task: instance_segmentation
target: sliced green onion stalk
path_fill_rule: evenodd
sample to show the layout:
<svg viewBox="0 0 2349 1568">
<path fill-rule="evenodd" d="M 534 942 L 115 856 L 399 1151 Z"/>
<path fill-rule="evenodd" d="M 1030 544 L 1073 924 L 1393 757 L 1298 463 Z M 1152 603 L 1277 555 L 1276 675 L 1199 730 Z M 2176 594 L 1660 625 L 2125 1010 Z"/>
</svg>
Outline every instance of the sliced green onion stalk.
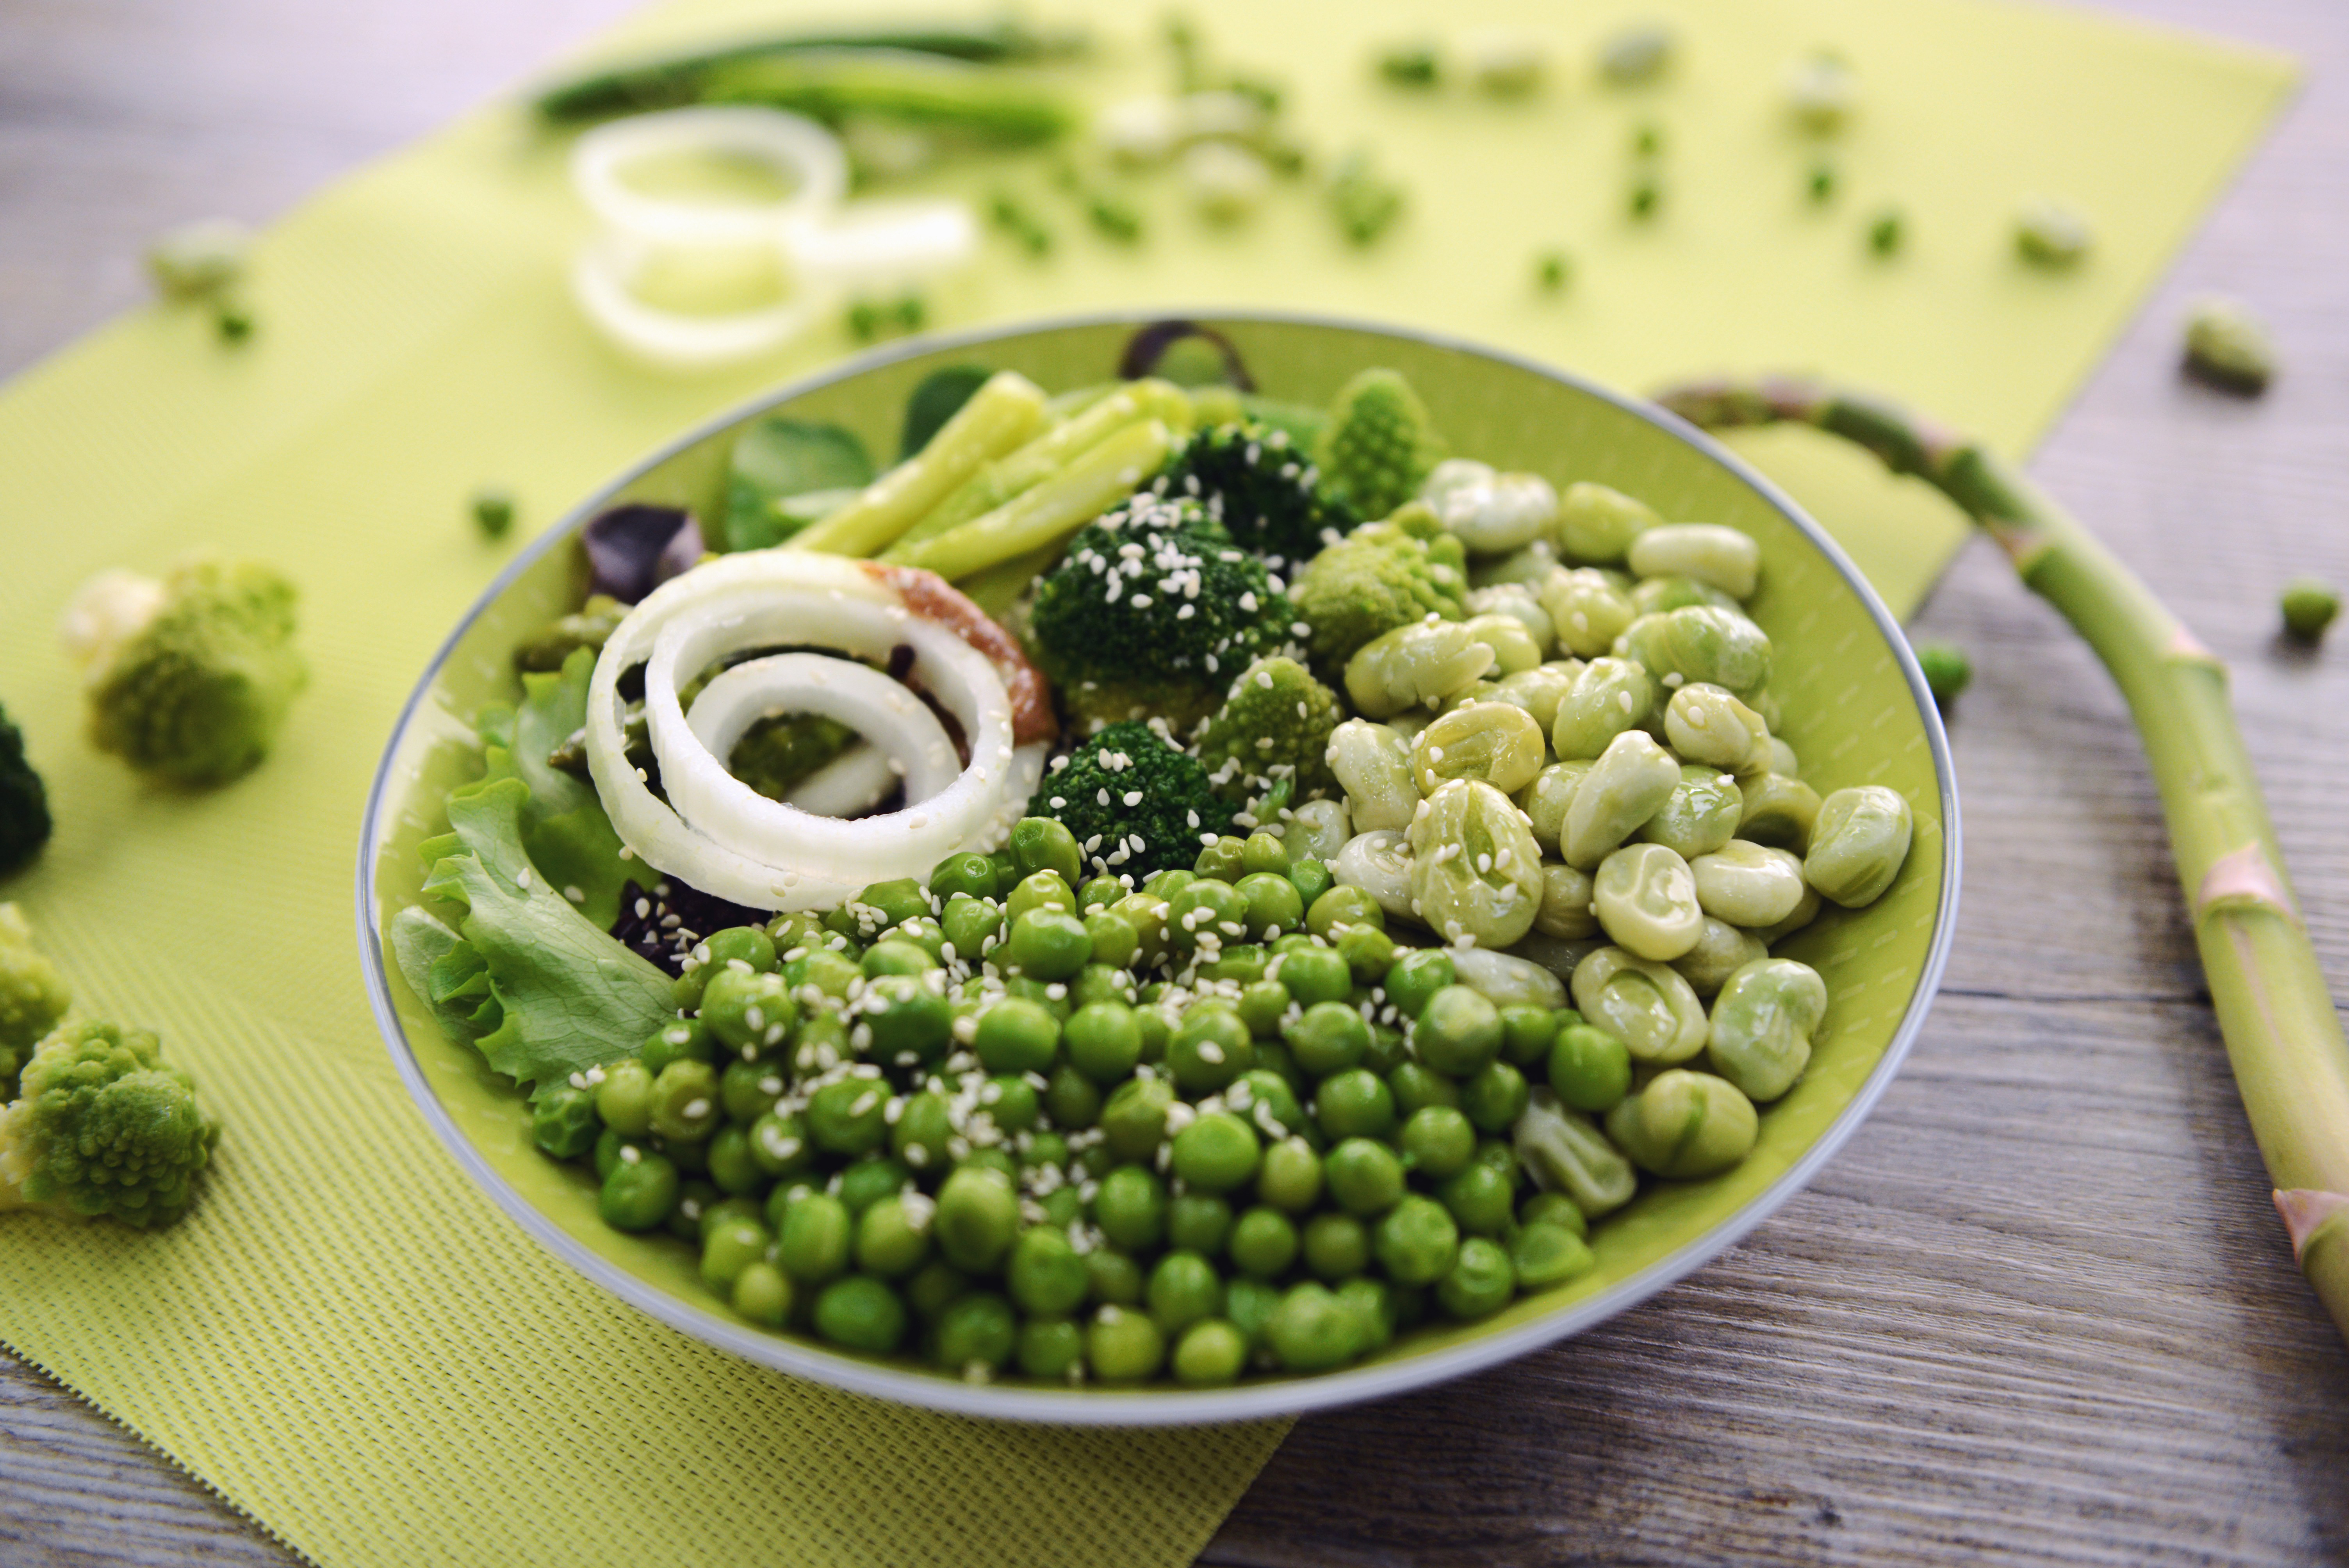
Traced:
<svg viewBox="0 0 2349 1568">
<path fill-rule="evenodd" d="M 1706 429 L 1786 422 L 1810 425 L 1866 447 L 1895 472 L 1918 476 L 1950 498 L 2005 551 L 2024 584 L 2052 603 L 2089 643 L 2128 701 L 2158 789 L 2199 953 L 2245 1109 L 2275 1187 L 2273 1197 L 2302 1269 L 2345 1338 L 2349 1338 L 2349 1046 L 2283 870 L 2282 855 L 2228 696 L 2226 670 L 2133 573 L 2044 492 L 1979 446 L 1884 403 L 1798 381 L 1694 384 L 1662 394 L 1662 405 Z"/>
</svg>

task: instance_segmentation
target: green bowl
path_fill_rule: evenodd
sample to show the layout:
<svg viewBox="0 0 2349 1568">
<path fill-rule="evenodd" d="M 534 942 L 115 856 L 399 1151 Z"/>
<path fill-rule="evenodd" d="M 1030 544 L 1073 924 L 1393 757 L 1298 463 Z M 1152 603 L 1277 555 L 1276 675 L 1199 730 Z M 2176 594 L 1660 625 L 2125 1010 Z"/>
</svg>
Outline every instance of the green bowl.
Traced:
<svg viewBox="0 0 2349 1568">
<path fill-rule="evenodd" d="M 466 1172 L 558 1258 L 636 1306 L 698 1338 L 767 1366 L 876 1397 L 978 1416 L 1068 1422 L 1159 1424 L 1262 1418 L 1399 1393 L 1482 1368 L 1577 1333 L 1652 1295 L 1724 1251 L 1801 1188 L 1861 1122 L 1896 1072 L 1928 1011 L 1952 937 L 1959 884 L 1959 826 L 1952 766 L 1933 702 L 1896 622 L 1838 547 L 1787 499 L 1721 445 L 1656 408 L 1498 352 L 1400 331 L 1331 321 L 1252 316 L 1214 320 L 1270 397 L 1321 404 L 1361 367 L 1393 366 L 1423 393 L 1456 452 L 1564 482 L 1592 479 L 1644 498 L 1669 517 L 1729 523 L 1759 540 L 1764 568 L 1752 612 L 1771 636 L 1787 739 L 1819 789 L 1884 783 L 1910 801 L 1917 830 L 1909 862 L 1888 894 L 1863 913 L 1832 911 L 1781 950 L 1817 968 L 1833 997 L 1806 1075 L 1764 1114 L 1754 1155 L 1723 1178 L 1655 1186 L 1595 1231 L 1593 1271 L 1480 1322 L 1423 1329 L 1340 1374 L 1259 1379 L 1220 1390 L 1072 1388 L 1006 1381 L 987 1385 L 761 1330 L 734 1316 L 700 1285 L 694 1251 L 676 1238 L 624 1234 L 599 1221 L 593 1176 L 534 1150 L 524 1098 L 468 1047 L 449 1039 L 388 968 L 384 939 L 391 917 L 419 896 L 419 842 L 443 829 L 445 792 L 469 777 L 472 711 L 512 695 L 509 651 L 581 593 L 571 538 L 589 517 L 623 500 L 679 504 L 712 515 L 736 428 L 770 409 L 851 427 L 876 451 L 895 450 L 905 397 L 926 374 L 953 362 L 1017 369 L 1050 390 L 1106 379 L 1141 318 L 1089 319 L 1004 330 L 871 355 L 724 417 L 633 469 L 532 546 L 485 593 L 424 673 L 388 745 L 365 816 L 357 903 L 367 981 L 383 1035 L 419 1106 Z"/>
</svg>

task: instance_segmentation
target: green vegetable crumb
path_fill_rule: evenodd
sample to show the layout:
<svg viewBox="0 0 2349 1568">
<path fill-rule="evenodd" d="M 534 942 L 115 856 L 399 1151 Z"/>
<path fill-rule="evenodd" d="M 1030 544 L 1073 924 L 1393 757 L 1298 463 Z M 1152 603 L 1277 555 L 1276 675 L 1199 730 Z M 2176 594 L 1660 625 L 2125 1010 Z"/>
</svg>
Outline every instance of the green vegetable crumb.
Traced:
<svg viewBox="0 0 2349 1568">
<path fill-rule="evenodd" d="M 492 541 L 502 539 L 510 531 L 515 514 L 515 502 L 512 492 L 501 487 L 484 486 L 474 492 L 470 505 L 472 518 L 483 535 Z"/>
<path fill-rule="evenodd" d="M 1972 672 L 1970 657 L 1961 646 L 1950 642 L 1929 642 L 1916 645 L 1914 653 L 1930 689 L 1937 703 L 1945 706 L 1953 701 L 1970 684 Z"/>
<path fill-rule="evenodd" d="M 2289 583 L 2280 597 L 2280 610 L 2285 634 L 2297 642 L 2313 645 L 2320 641 L 2340 611 L 2341 601 L 2338 590 L 2320 579 L 2304 576 Z"/>
</svg>

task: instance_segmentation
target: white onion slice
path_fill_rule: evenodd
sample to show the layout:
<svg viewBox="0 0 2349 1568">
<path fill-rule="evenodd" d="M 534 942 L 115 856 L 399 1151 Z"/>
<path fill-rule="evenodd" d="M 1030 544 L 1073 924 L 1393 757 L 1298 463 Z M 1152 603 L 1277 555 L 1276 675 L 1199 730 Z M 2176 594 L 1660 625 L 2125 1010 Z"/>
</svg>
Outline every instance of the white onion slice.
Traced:
<svg viewBox="0 0 2349 1568">
<path fill-rule="evenodd" d="M 753 659 L 722 672 L 703 688 L 687 716 L 688 726 L 704 748 L 717 758 L 729 758 L 744 734 L 761 718 L 779 713 L 812 713 L 843 723 L 872 742 L 893 788 L 901 768 L 909 805 L 928 799 L 949 787 L 961 768 L 953 745 L 933 712 L 908 688 L 863 663 L 819 655 L 797 653 Z M 844 810 L 826 810 L 793 798 L 790 803 L 812 813 L 836 817 L 869 808 L 879 797 Z"/>
<path fill-rule="evenodd" d="M 823 312 L 838 303 L 835 291 L 804 289 L 783 304 L 747 311 L 707 315 L 672 311 L 647 304 L 633 291 L 652 254 L 643 244 L 620 233 L 607 233 L 583 245 L 574 261 L 571 282 L 575 301 L 593 324 L 618 346 L 657 366 L 685 371 L 704 369 L 777 350 L 803 335 Z"/>
<path fill-rule="evenodd" d="M 783 226 L 783 247 L 810 287 L 852 290 L 869 296 L 931 283 L 959 270 L 972 259 L 978 246 L 978 223 L 968 203 L 955 200 L 864 201 L 821 219 L 797 218 Z"/>
<path fill-rule="evenodd" d="M 870 810 L 882 802 L 900 782 L 892 759 L 879 747 L 859 742 L 806 777 L 785 798 L 785 803 L 814 815 L 848 819 Z"/>
<path fill-rule="evenodd" d="M 817 122 L 781 110 L 745 106 L 701 106 L 620 119 L 587 131 L 574 144 L 571 176 L 580 196 L 605 224 L 620 233 L 657 244 L 693 246 L 772 242 L 792 221 L 828 218 L 844 198 L 848 186 L 847 162 L 837 138 Z M 709 153 L 735 155 L 766 164 L 781 173 L 792 185 L 791 194 L 775 202 L 714 202 L 659 197 L 631 189 L 621 177 L 627 165 L 657 157 Z"/>
</svg>

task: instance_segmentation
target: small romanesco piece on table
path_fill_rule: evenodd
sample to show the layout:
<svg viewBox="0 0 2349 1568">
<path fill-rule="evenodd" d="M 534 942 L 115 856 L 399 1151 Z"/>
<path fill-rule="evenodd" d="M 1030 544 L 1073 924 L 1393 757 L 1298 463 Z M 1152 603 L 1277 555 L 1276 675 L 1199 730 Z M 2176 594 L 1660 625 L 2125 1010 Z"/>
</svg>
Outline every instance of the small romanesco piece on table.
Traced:
<svg viewBox="0 0 2349 1568">
<path fill-rule="evenodd" d="M 161 582 L 120 570 L 102 573 L 79 590 L 61 618 L 61 639 L 86 673 L 92 742 L 141 770 L 185 786 L 211 786 L 234 779 L 259 764 L 273 746 L 293 699 L 307 685 L 308 666 L 292 645 L 296 590 L 283 575 L 262 564 L 202 560 L 185 562 Z"/>
<path fill-rule="evenodd" d="M 0 903 L 0 1106 L 16 1098 L 19 1074 L 38 1042 L 59 1022 L 70 1005 L 70 989 L 54 965 L 35 948 L 31 927 L 17 904 Z"/>
<path fill-rule="evenodd" d="M 1233 814 L 1230 804 L 1217 796 L 1204 766 L 1158 729 L 1139 720 L 1105 727 L 1048 772 L 1029 808 L 1030 814 L 1058 820 L 1071 832 L 1090 873 L 1131 876 L 1135 883 L 1160 870 L 1187 869 L 1197 860 L 1202 845 L 1228 830 Z"/>
<path fill-rule="evenodd" d="M 1291 586 L 1299 616 L 1310 627 L 1309 645 L 1319 666 L 1340 671 L 1355 652 L 1383 634 L 1433 615 L 1444 620 L 1464 619 L 1468 589 L 1464 546 L 1444 530 L 1430 510 L 1414 504 L 1383 521 L 1366 524 L 1317 555 Z"/>
<path fill-rule="evenodd" d="M 1417 495 L 1423 481 L 1444 454 L 1444 445 L 1433 431 L 1427 407 L 1404 378 L 1392 369 L 1372 368 L 1359 373 L 1340 389 L 1314 454 L 1323 490 L 1364 519 L 1381 520 Z"/>
<path fill-rule="evenodd" d="M 220 1134 L 220 1123 L 198 1105 L 192 1082 L 185 1073 L 161 1061 L 160 1042 L 154 1033 L 96 1020 L 66 1024 L 42 1041 L 22 1074 L 21 1096 L 0 1114 L 0 1209 L 37 1208 L 80 1217 L 109 1217 L 142 1229 L 168 1225 L 182 1216 L 194 1202 L 196 1180 L 209 1161 Z"/>
<path fill-rule="evenodd" d="M 1233 684 L 1225 703 L 1205 726 L 1195 749 L 1220 794 L 1231 799 L 1253 799 L 1265 794 L 1283 779 L 1292 780 L 1292 798 L 1299 801 L 1334 792 L 1337 787 L 1327 756 L 1330 734 L 1347 715 L 1334 692 L 1293 658 L 1276 656 L 1253 663 Z"/>
</svg>

